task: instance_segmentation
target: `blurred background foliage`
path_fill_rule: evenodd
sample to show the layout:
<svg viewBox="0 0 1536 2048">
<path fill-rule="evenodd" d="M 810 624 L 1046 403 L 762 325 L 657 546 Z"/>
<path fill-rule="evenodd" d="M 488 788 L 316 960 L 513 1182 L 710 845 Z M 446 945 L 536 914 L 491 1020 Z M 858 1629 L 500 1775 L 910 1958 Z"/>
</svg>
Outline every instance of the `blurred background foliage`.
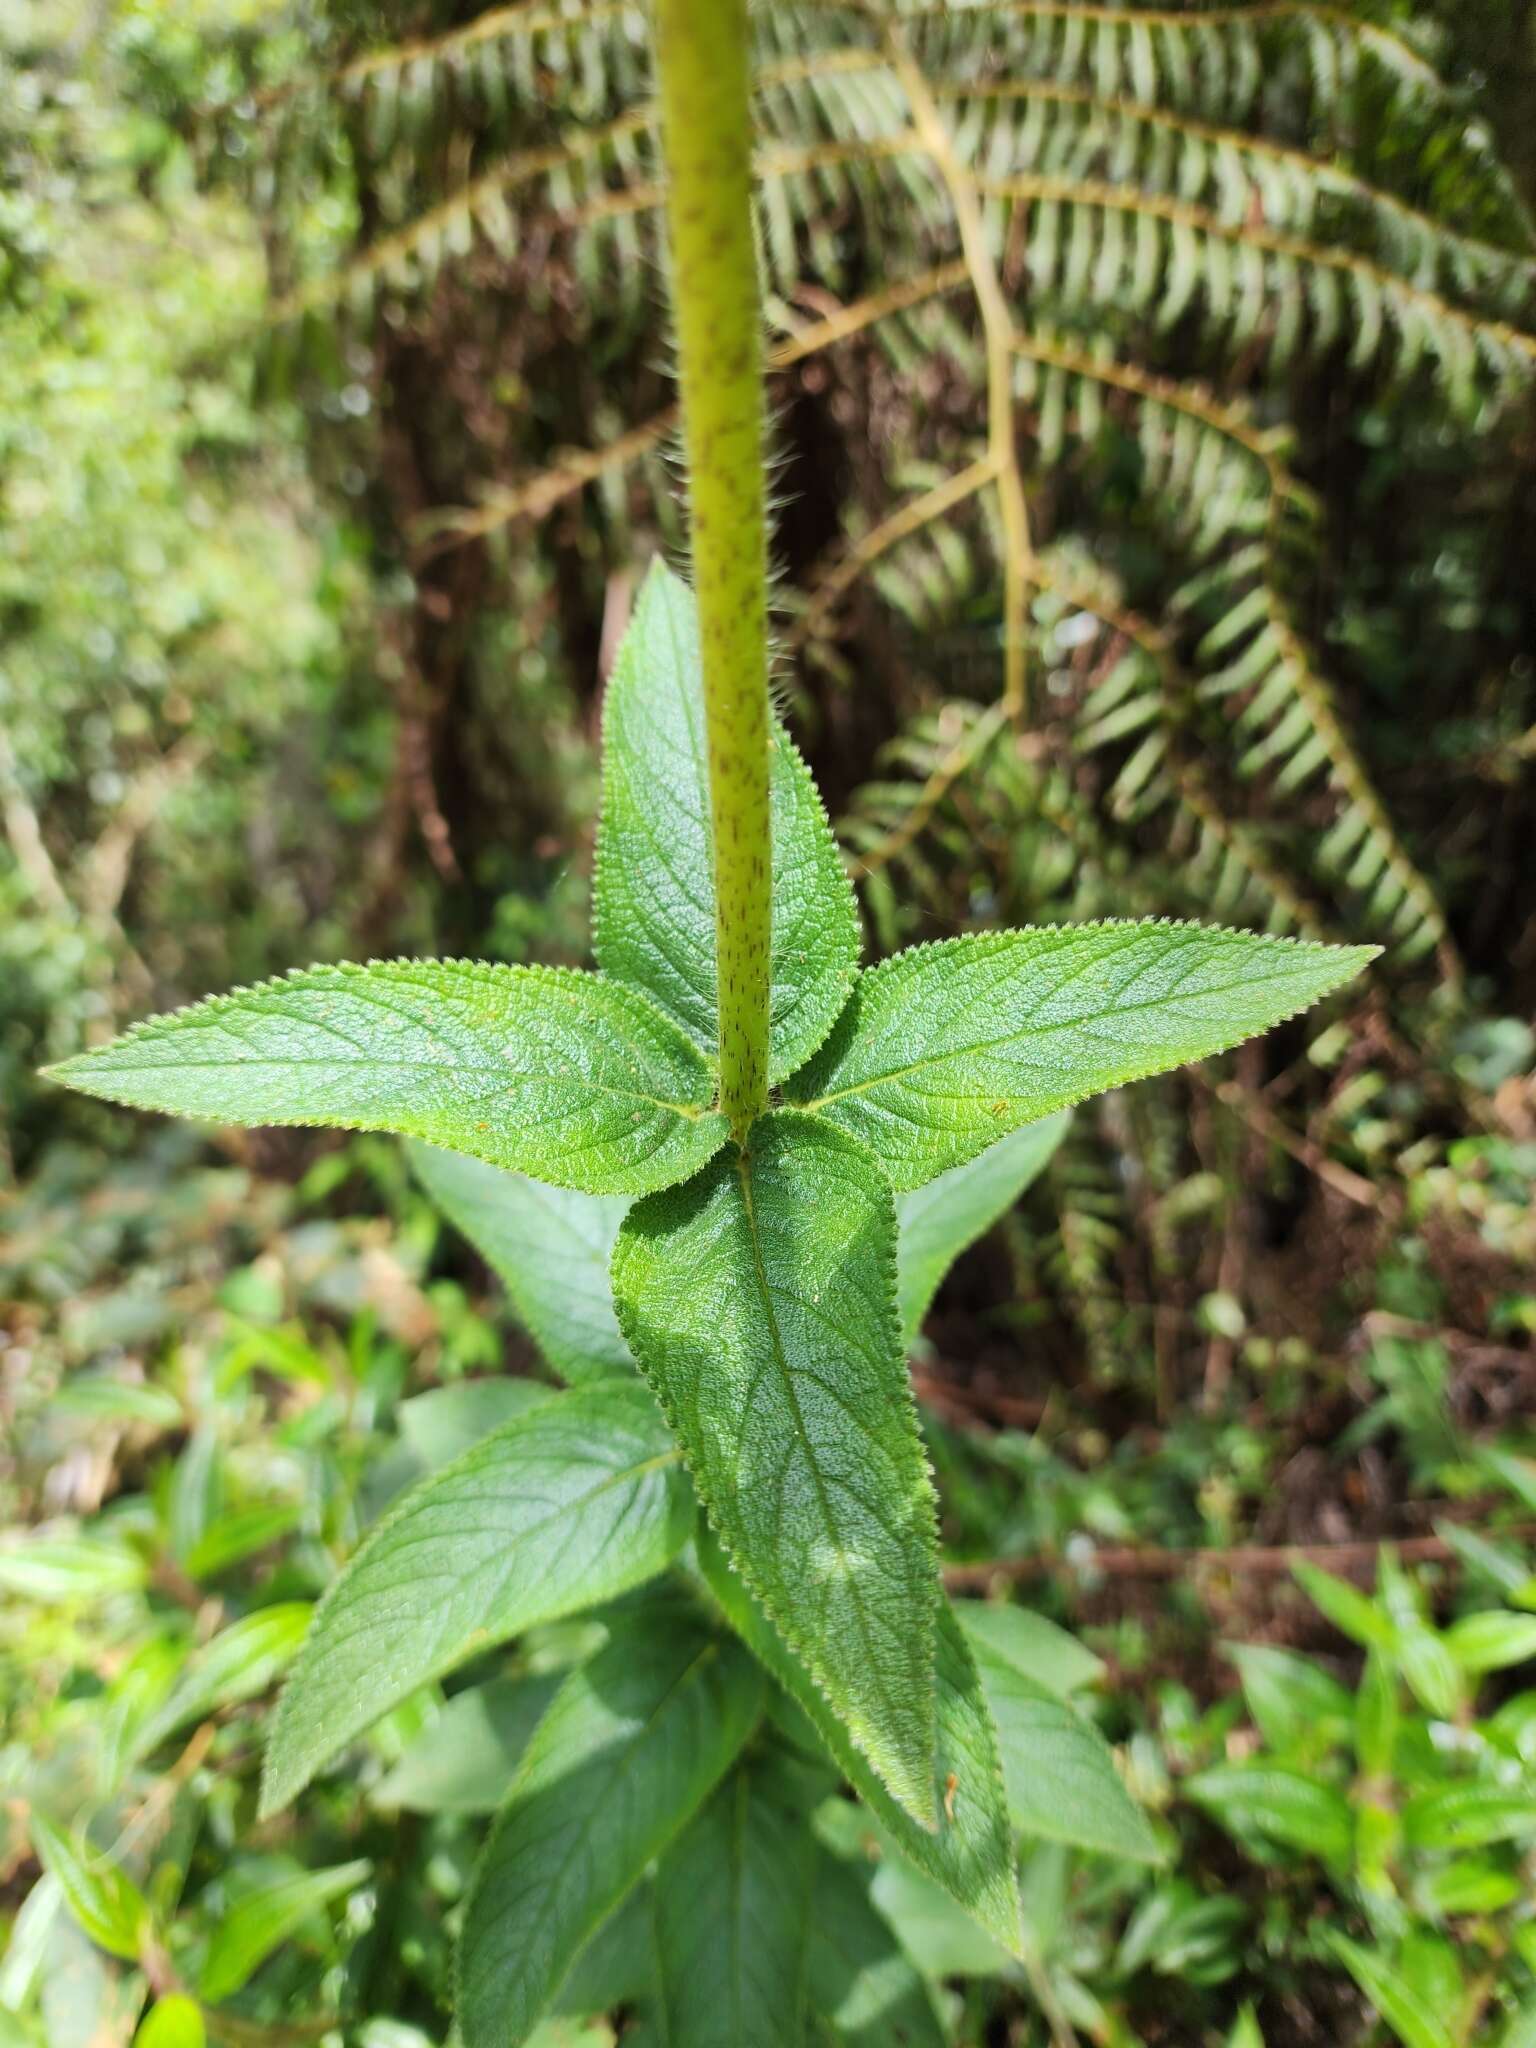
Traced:
<svg viewBox="0 0 1536 2048">
<path fill-rule="evenodd" d="M 1338 2044 L 1536 2043 L 1536 1461 L 1536 911 L 1535 412 L 1536 13 L 1525 0 L 1127 8 L 1013 3 L 894 11 L 896 44 L 860 13 L 819 4 L 762 11 L 763 236 L 772 332 L 784 700 L 843 831 L 877 950 L 982 924 L 1152 911 L 1381 938 L 1390 950 L 1367 988 L 1255 1048 L 1082 1112 L 1045 1178 L 946 1283 L 915 1362 L 959 1582 L 1066 1621 L 1100 1654 L 1082 1684 L 1170 1849 L 1161 1872 L 1035 1846 L 1024 1864 L 1035 1960 L 1020 1976 L 919 1886 L 882 1871 L 874 1894 L 961 2043 Z M 338 2027 L 373 2048 L 443 2039 L 451 1934 L 469 1860 L 516 1749 L 496 1688 L 576 1653 L 556 1630 L 390 1716 L 298 1816 L 252 1825 L 262 1712 L 309 1607 L 371 1516 L 481 1411 L 436 1396 L 542 1368 L 488 1276 L 374 1141 L 167 1130 L 51 1094 L 34 1070 L 149 1010 L 314 959 L 425 950 L 561 962 L 583 956 L 601 681 L 646 557 L 679 546 L 643 18 L 636 8 L 303 0 L 54 0 L 0 18 L 0 1517 L 0 2040 L 67 2048 L 128 2039 L 153 1993 L 199 1986 L 211 2019 L 161 1998 L 154 2048 L 280 2048 Z M 550 2041 L 610 2042 L 623 2020 L 595 1965 Z M 88 1861 L 38 1881 L 37 1821 Z M 155 1940 L 121 1939 L 125 1880 L 146 1893 Z M 918 2039 L 876 2009 L 853 2040 Z"/>
</svg>

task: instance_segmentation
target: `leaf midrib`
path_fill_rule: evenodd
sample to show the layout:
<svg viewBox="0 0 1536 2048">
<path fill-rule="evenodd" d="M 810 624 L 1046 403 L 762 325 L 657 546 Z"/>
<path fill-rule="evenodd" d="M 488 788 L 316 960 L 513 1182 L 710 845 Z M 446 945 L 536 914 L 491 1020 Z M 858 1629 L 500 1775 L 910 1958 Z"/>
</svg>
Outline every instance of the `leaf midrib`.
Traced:
<svg viewBox="0 0 1536 2048">
<path fill-rule="evenodd" d="M 679 1673 L 629 1739 L 614 1754 L 574 1835 L 567 1838 L 567 1850 L 561 1859 L 560 1870 L 568 1870 L 576 1852 L 586 1848 L 600 1815 L 607 1813 L 610 1793 L 626 1772 L 632 1769 L 638 1752 L 679 1697 L 709 1662 L 720 1658 L 719 1642 L 704 1643 L 696 1656 Z M 541 1930 L 547 1923 L 554 1900 L 554 1884 L 547 1887 L 543 1906 L 537 1910 L 531 1926 Z M 559 1978 L 548 1985 L 546 2004 L 555 1997 L 579 1950 L 574 1950 Z M 567 1773 L 534 1790 L 535 1797 L 569 1781 Z M 622 1888 L 614 1904 L 620 1903 L 643 1874 L 643 1866 Z M 689 1816 L 685 1815 L 670 1832 L 675 1835 Z M 516 1784 L 509 1798 L 516 1799 L 519 1788 Z M 535 1760 L 530 1756 L 527 1767 L 530 1771 Z"/>
<path fill-rule="evenodd" d="M 453 1075 L 467 1072 L 501 1075 L 515 1085 L 527 1083 L 574 1088 L 643 1103 L 694 1121 L 712 1112 L 710 1104 L 682 1104 L 584 1077 L 518 1070 L 507 1073 L 492 1062 L 421 1060 L 370 1056 L 355 1059 L 301 1056 L 218 1059 L 189 1059 L 180 1057 L 134 1065 L 114 1065 L 104 1072 L 120 1076 L 175 1074 L 202 1067 L 228 1073 L 250 1074 L 253 1069 L 270 1068 L 284 1071 L 299 1067 L 333 1068 L 354 1066 Z"/>
<path fill-rule="evenodd" d="M 797 1105 L 807 1113 L 816 1113 L 831 1104 L 918 1072 L 957 1060 L 967 1060 L 1001 1047 L 1105 1022 L 1113 1022 L 1140 1011 L 1167 1007 L 1179 998 L 1166 995 L 1040 1026 L 1025 1026 L 994 1038 L 928 1055 Z M 1198 991 L 1196 996 L 1183 997 L 1185 1001 L 1222 996 L 1288 978 L 1274 975 L 1259 977 L 1244 976 L 1230 983 Z M 971 1095 L 951 1099 L 981 1100 L 994 1091 L 980 1089 Z"/>
<path fill-rule="evenodd" d="M 682 1463 L 682 1452 L 675 1445 L 644 1460 L 612 1471 L 578 1497 L 562 1503 L 542 1519 L 519 1530 L 515 1540 L 519 1545 L 534 1540 L 559 1521 L 585 1509 L 611 1489 L 632 1482 L 637 1485 L 652 1473 Z M 436 1654 L 410 1689 L 433 1681 L 452 1669 L 462 1653 L 462 1641 L 459 1647 Z M 333 1656 L 338 1648 L 356 1639 L 357 1630 L 352 1630 L 326 1644 L 327 1652 Z M 311 1624 L 311 1640 L 317 1640 L 323 1610 L 318 1608 Z M 488 1626 L 484 1618 L 468 1632 L 471 1637 Z M 317 1761 L 299 1784 L 307 1782 L 321 1766 Z M 300 1675 L 300 1664 L 296 1664 L 289 1685 L 295 1685 Z M 383 1538 L 387 1525 L 381 1523 L 375 1534 L 375 1541 Z M 274 1740 L 281 1731 L 283 1715 L 280 1707 L 278 1725 L 274 1730 Z M 338 1600 L 346 1581 L 339 1578 L 335 1590 Z M 403 1520 L 406 1504 L 402 1502 L 400 1513 Z M 284 1701 L 290 1696 L 285 1688 Z"/>
<path fill-rule="evenodd" d="M 744 1151 L 738 1154 L 737 1167 L 752 1250 L 754 1273 L 773 1352 L 781 1374 L 801 1448 L 822 1513 L 822 1523 L 842 1568 L 840 1576 L 850 1595 L 869 1668 L 878 1668 L 858 1577 L 846 1569 L 846 1553 L 833 1517 L 830 1500 L 807 1429 L 794 1377 L 781 1338 L 772 1289 L 769 1284 L 751 1188 L 749 1161 Z"/>
</svg>

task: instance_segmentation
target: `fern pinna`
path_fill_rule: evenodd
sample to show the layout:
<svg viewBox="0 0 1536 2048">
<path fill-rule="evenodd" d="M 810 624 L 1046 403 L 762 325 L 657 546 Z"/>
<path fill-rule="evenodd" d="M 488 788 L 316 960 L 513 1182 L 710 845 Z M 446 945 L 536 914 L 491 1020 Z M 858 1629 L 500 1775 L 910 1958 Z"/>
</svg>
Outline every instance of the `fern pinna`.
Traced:
<svg viewBox="0 0 1536 2048">
<path fill-rule="evenodd" d="M 1189 903 L 1303 932 L 1344 922 L 1456 968 L 1441 909 L 1377 794 L 1300 618 L 1318 535 L 1315 501 L 1288 461 L 1297 366 L 1419 389 L 1467 432 L 1486 430 L 1532 365 L 1532 229 L 1506 178 L 1416 37 L 1374 0 L 1116 5 L 1077 0 L 815 0 L 755 11 L 760 235 L 778 396 L 824 384 L 824 358 L 855 387 L 873 432 L 837 509 L 837 537 L 786 597 L 790 648 L 838 673 L 854 596 L 869 591 L 927 638 L 1001 618 L 980 695 L 920 721 L 845 821 L 845 840 L 881 917 L 880 877 L 894 862 L 922 892 L 924 849 L 963 785 L 982 808 L 1006 803 L 1011 832 L 1054 835 L 1084 863 L 1118 849 L 1174 854 Z M 354 233 L 320 233 L 304 203 L 277 209 L 294 227 L 280 264 L 275 349 L 334 358 L 338 337 L 364 341 L 445 293 L 527 306 L 561 290 L 560 322 L 589 341 L 609 394 L 589 445 L 550 450 L 547 431 L 496 449 L 476 504 L 423 507 L 415 541 L 424 555 L 488 545 L 588 494 L 611 561 L 631 555 L 633 523 L 668 531 L 666 462 L 676 423 L 654 353 L 661 188 L 647 13 L 634 4 L 519 2 L 390 42 L 387 18 L 360 47 L 336 10 L 335 61 L 234 94 L 207 130 L 299 203 L 322 181 L 354 203 Z M 1152 585 L 1128 594 L 1105 545 L 1127 531 L 1156 547 Z M 1050 751 L 1106 764 L 1094 802 L 1065 798 Z M 1134 477 L 1104 478 L 1105 423 L 1136 453 Z M 1048 726 L 1023 778 L 1004 736 Z M 1069 455 L 1084 488 L 1031 504 Z M 1168 903 L 1168 868 L 1148 899 Z"/>
</svg>

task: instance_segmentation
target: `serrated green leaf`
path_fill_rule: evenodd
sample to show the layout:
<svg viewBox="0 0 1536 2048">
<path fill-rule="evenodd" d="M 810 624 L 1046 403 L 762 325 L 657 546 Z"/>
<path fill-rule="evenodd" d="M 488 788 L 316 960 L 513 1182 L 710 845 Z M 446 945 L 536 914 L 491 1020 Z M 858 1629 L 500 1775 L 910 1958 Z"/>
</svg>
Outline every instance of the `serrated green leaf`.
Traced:
<svg viewBox="0 0 1536 2048">
<path fill-rule="evenodd" d="M 1025 1126 L 974 1158 L 901 1195 L 898 1200 L 898 1303 L 904 1346 L 911 1347 L 945 1274 L 958 1256 L 985 1233 L 1007 1211 L 1043 1169 L 1066 1133 L 1071 1118 L 1065 1113 Z"/>
<path fill-rule="evenodd" d="M 47 1070 L 65 1085 L 131 1106 L 242 1124 L 301 1124 L 388 1131 L 428 1141 L 549 1182 L 591 1193 L 634 1194 L 662 1187 L 695 1171 L 720 1147 L 727 1126 L 710 1108 L 715 1090 L 708 1062 L 643 995 L 583 972 L 456 961 L 397 961 L 310 969 L 143 1022 L 109 1044 Z"/>
<path fill-rule="evenodd" d="M 299 1932 L 314 1915 L 334 1900 L 357 1890 L 369 1875 L 372 1865 L 365 1859 L 279 1878 L 244 1896 L 217 1921 L 198 1982 L 199 1993 L 207 2003 L 218 2004 L 239 1991 L 276 1948 Z"/>
<path fill-rule="evenodd" d="M 934 1499 L 899 1341 L 894 1302 L 895 1220 L 890 1190 L 862 1146 L 827 1124 L 777 1112 L 754 1124 L 744 1154 L 733 1148 L 690 1184 L 637 1204 L 621 1228 L 612 1268 L 619 1321 L 678 1438 L 712 1523 L 753 1595 L 897 1797 L 926 1825 L 935 1824 L 932 1616 L 938 1596 Z"/>
<path fill-rule="evenodd" d="M 637 1586 L 665 1568 L 692 1532 L 693 1502 L 675 1449 L 645 1388 L 634 1378 L 573 1389 L 537 1407 L 419 1485 L 379 1523 L 326 1595 L 281 1699 L 270 1736 L 263 1785 L 263 1812 L 270 1813 L 290 1799 L 328 1758 L 397 1701 L 479 1649 Z"/>
<path fill-rule="evenodd" d="M 604 718 L 604 780 L 594 899 L 594 954 L 603 972 L 648 994 L 712 1058 L 717 1046 L 715 908 L 703 694 L 696 604 L 692 592 L 658 562 L 647 578 L 608 685 Z M 770 1080 L 776 1082 L 803 1063 L 823 1040 L 847 998 L 858 962 L 859 936 L 853 895 L 813 782 L 782 726 L 773 722 L 770 774 L 773 892 Z"/>
<path fill-rule="evenodd" d="M 529 1741 L 561 1682 L 556 1673 L 515 1680 L 495 1680 L 454 1695 L 431 1725 L 417 1735 L 371 1796 L 375 1806 L 430 1813 L 481 1814 L 496 1812 L 505 1801 Z"/>
<path fill-rule="evenodd" d="M 974 935 L 910 949 L 863 973 L 828 1042 L 785 1091 L 797 1103 L 834 1120 L 869 1144 L 900 1191 L 909 1190 L 981 1153 L 996 1140 L 1090 1095 L 1219 1052 L 1293 1015 L 1358 974 L 1378 948 L 1336 948 L 1211 927 L 1143 921 Z"/>
<path fill-rule="evenodd" d="M 654 1899 L 658 2007 L 668 2048 L 713 2048 L 727 2040 L 735 2048 L 793 2048 L 804 2040 L 811 1881 L 816 1845 L 806 1812 L 772 1757 L 738 1765 L 673 1844 L 657 1868 Z"/>
<path fill-rule="evenodd" d="M 584 2016 L 612 2012 L 616 2007 L 643 2002 L 648 2006 L 654 2001 L 656 1966 L 653 1887 L 649 1880 L 633 1890 L 582 1949 L 560 1987 L 551 2007 L 552 2014 Z"/>
<path fill-rule="evenodd" d="M 123 1871 L 91 1850 L 89 1846 L 53 1826 L 43 1815 L 33 1811 L 29 1823 L 33 1844 L 43 1868 L 57 1881 L 74 1918 L 91 1941 L 110 1954 L 131 1961 L 138 1958 L 142 1937 L 149 1924 L 149 1907 L 141 1891 Z"/>
<path fill-rule="evenodd" d="M 707 1579 L 729 1621 L 763 1665 L 796 1702 L 842 1772 L 900 1850 L 1005 1947 L 1017 1954 L 1020 1936 L 1018 1892 L 996 1733 L 971 1651 L 947 1601 L 940 1601 L 936 1634 L 935 1693 L 937 1737 L 933 1770 L 935 1803 L 941 1816 L 936 1832 L 920 1825 L 893 1798 L 853 1743 L 846 1728 L 771 1626 L 709 1533 L 702 1531 L 697 1550 Z"/>
<path fill-rule="evenodd" d="M 513 1308 L 552 1368 L 571 1383 L 633 1370 L 633 1361 L 614 1317 L 609 1269 L 612 1246 L 629 1203 L 626 1197 L 596 1196 L 555 1188 L 456 1153 L 414 1142 L 407 1147 L 412 1167 L 433 1200 L 501 1278 Z"/>
<path fill-rule="evenodd" d="M 1426 2005 L 1399 1970 L 1378 1953 L 1367 1950 L 1334 1929 L 1324 1929 L 1324 1941 L 1406 2048 L 1456 2048 L 1450 2027 L 1438 2012 Z"/>
<path fill-rule="evenodd" d="M 1215 1765 L 1187 1780 L 1187 1795 L 1206 1808 L 1215 1819 L 1238 1833 L 1253 1831 L 1270 1841 L 1347 1866 L 1355 1843 L 1350 1803 L 1334 1788 L 1287 1766 L 1257 1762 Z"/>
<path fill-rule="evenodd" d="M 236 1620 L 196 1653 L 163 1706 L 146 1725 L 135 1744 L 137 1754 L 146 1755 L 173 1731 L 222 1707 L 246 1700 L 265 1690 L 286 1669 L 301 1645 L 314 1611 L 311 1602 L 283 1602 Z"/>
<path fill-rule="evenodd" d="M 531 1742 L 507 1806 L 491 1837 L 472 1886 L 460 1945 L 458 2017 L 465 2048 L 520 2048 L 586 1942 L 709 1796 L 736 1756 L 761 1711 L 762 1681 L 748 1656 L 727 1637 L 713 1636 L 676 1615 L 640 1616 L 615 1632 L 608 1646 L 566 1680 Z"/>
<path fill-rule="evenodd" d="M 438 1387 L 400 1403 L 396 1414 L 401 1441 L 424 1471 L 434 1471 L 460 1457 L 496 1431 L 523 1417 L 533 1408 L 558 1398 L 558 1389 L 533 1380 L 496 1376 Z"/>
<path fill-rule="evenodd" d="M 871 1872 L 825 1854 L 817 1864 L 809 1955 L 810 2000 L 813 2012 L 833 2029 L 837 2039 L 856 2048 L 944 2048 L 946 2037 L 934 2010 L 926 1984 L 869 1898 Z"/>
<path fill-rule="evenodd" d="M 1035 1837 L 1149 1864 L 1162 1861 L 1162 1853 L 1146 1819 L 1125 1788 L 1103 1736 L 1067 1702 L 983 1638 L 972 1635 L 971 1647 L 997 1733 L 1010 1815 L 1016 1828 Z"/>
<path fill-rule="evenodd" d="M 954 1613 L 976 1652 L 983 1649 L 1058 1697 L 1066 1698 L 1074 1691 L 1099 1681 L 1105 1674 L 1104 1661 L 1057 1624 L 1027 1608 L 995 1601 L 957 1600 L 952 1603 Z"/>
</svg>

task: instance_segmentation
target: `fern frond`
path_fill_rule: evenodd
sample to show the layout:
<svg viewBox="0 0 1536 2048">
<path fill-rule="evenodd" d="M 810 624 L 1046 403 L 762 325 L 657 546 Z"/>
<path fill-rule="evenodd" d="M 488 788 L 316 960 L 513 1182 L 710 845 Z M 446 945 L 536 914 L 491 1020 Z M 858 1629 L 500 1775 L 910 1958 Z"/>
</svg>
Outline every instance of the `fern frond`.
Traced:
<svg viewBox="0 0 1536 2048">
<path fill-rule="evenodd" d="M 1536 260 L 1528 250 L 1512 250 L 1451 226 L 1330 157 L 1169 109 L 1049 80 L 991 79 L 941 88 L 941 97 L 961 106 L 959 142 L 968 159 L 995 177 L 1024 165 L 1040 175 L 1078 178 L 1108 171 L 1109 178 L 1206 206 L 1242 229 L 1254 224 L 1315 240 L 1324 208 L 1333 208 L 1329 228 L 1370 239 L 1382 265 L 1433 291 L 1444 283 L 1466 294 L 1496 294 L 1511 315 L 1529 302 L 1536 282 Z"/>
<path fill-rule="evenodd" d="M 1301 343 L 1302 308 L 1310 315 L 1309 351 L 1323 355 L 1351 331 L 1350 363 L 1356 369 L 1381 359 L 1395 342 L 1394 371 L 1403 380 L 1427 354 L 1436 358 L 1445 395 L 1459 411 L 1474 412 L 1485 379 L 1507 390 L 1536 364 L 1536 337 L 1504 321 L 1480 316 L 1351 252 L 1249 223 L 1232 223 L 1205 207 L 1126 187 L 1029 173 L 979 180 L 984 193 L 1029 211 L 1028 252 L 1032 285 L 1079 319 L 1104 303 L 1110 284 L 1131 293 L 1139 277 L 1135 245 L 1103 224 L 1119 219 L 1154 223 L 1166 240 L 1151 268 L 1154 296 L 1137 309 L 1168 328 L 1198 302 L 1208 331 L 1224 344 L 1261 347 L 1276 368 L 1288 361 Z M 1265 318 L 1273 306 L 1290 310 L 1286 323 Z"/>
</svg>

